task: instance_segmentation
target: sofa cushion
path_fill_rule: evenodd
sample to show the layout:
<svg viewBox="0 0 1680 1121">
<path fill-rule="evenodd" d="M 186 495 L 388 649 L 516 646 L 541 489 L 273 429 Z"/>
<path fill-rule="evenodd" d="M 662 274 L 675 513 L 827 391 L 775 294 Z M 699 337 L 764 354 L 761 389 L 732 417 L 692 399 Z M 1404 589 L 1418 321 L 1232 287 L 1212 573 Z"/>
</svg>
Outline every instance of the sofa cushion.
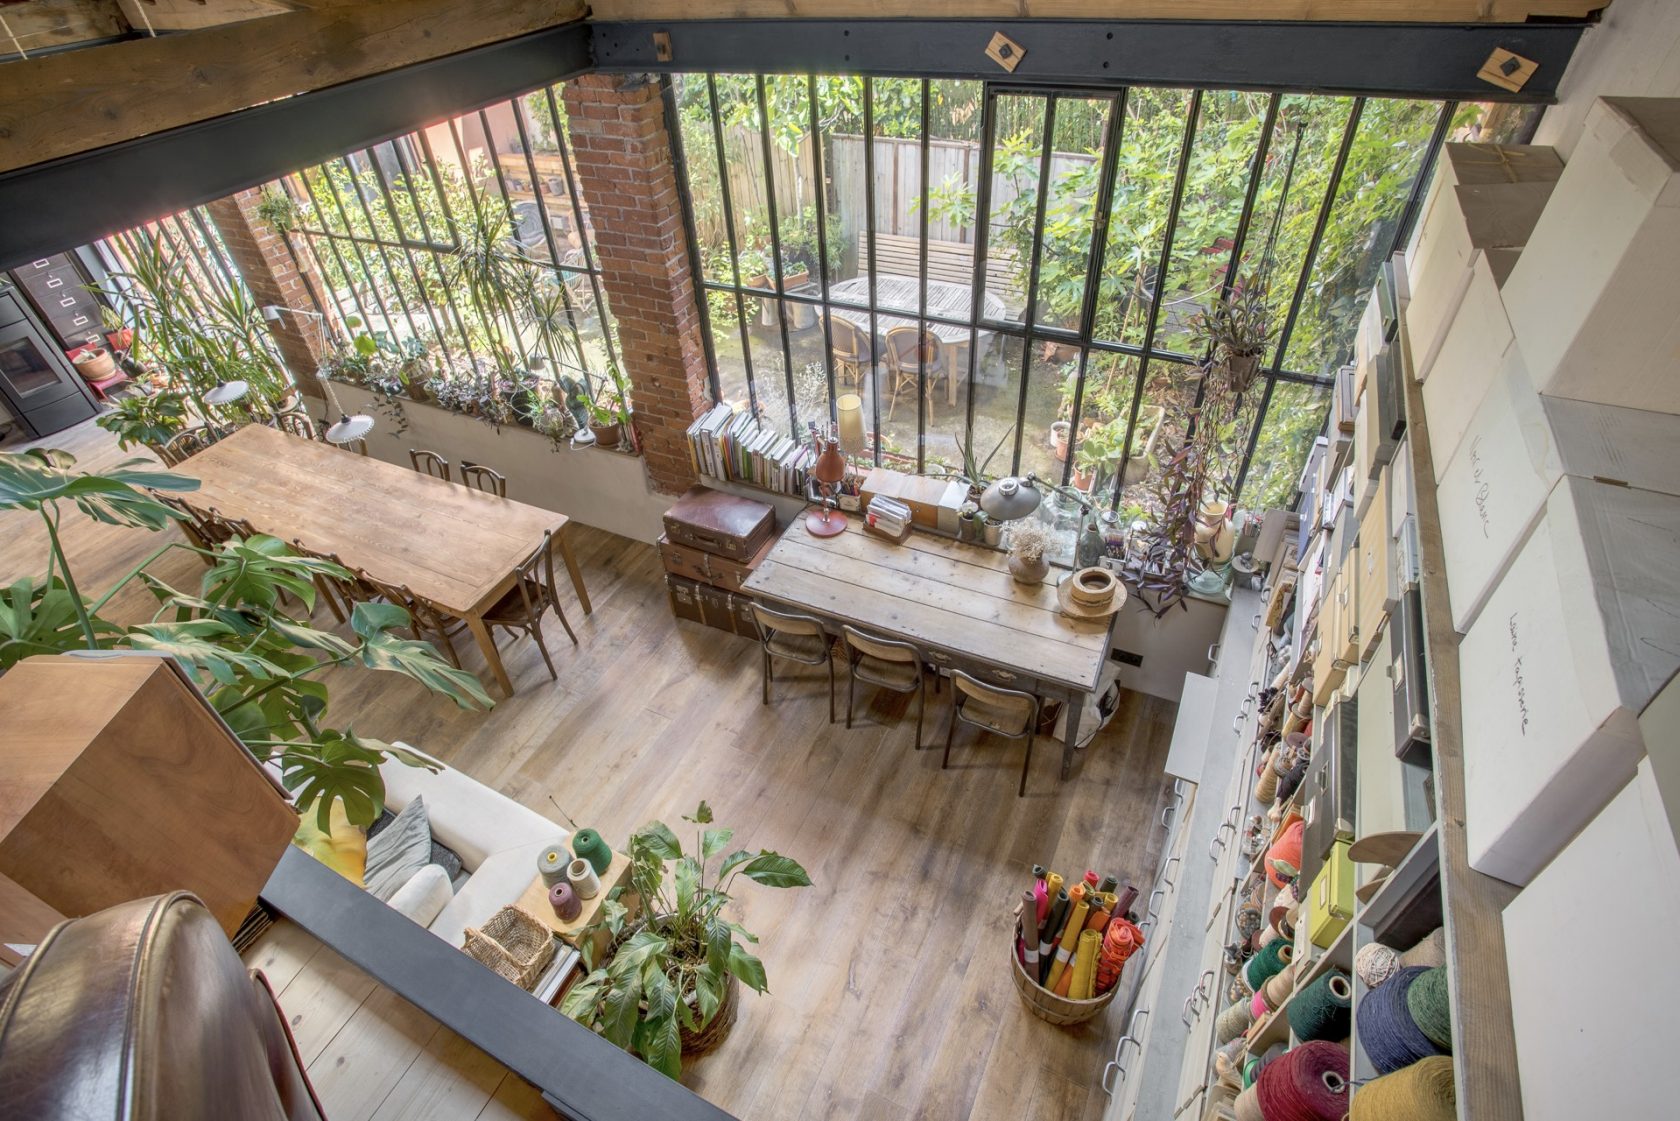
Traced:
<svg viewBox="0 0 1680 1121">
<path fill-rule="evenodd" d="M 484 861 L 429 926 L 432 932 L 455 947 L 462 945 L 466 926 L 481 926 L 501 908 L 515 903 L 536 875 L 539 856 L 556 838 L 549 838 L 496 853 Z"/>
<path fill-rule="evenodd" d="M 453 890 L 446 870 L 435 864 L 427 864 L 419 870 L 386 901 L 395 910 L 423 926 L 429 926 L 452 899 Z"/>
<path fill-rule="evenodd" d="M 398 811 L 416 796 L 424 795 L 434 838 L 459 854 L 466 869 L 476 872 L 488 857 L 507 848 L 536 846 L 529 861 L 530 875 L 535 875 L 535 853 L 550 843 L 569 843 L 570 831 L 487 786 L 439 762 L 437 773 L 388 759 L 379 769 L 385 784 L 387 805 Z M 425 755 L 406 744 L 399 744 L 403 749 Z M 519 895 L 517 890 L 505 902 L 510 902 Z"/>
<path fill-rule="evenodd" d="M 367 859 L 364 881 L 367 890 L 381 900 L 387 901 L 430 861 L 431 837 L 425 799 L 417 796 L 402 808 L 390 825 L 370 835 L 367 845 Z"/>
<path fill-rule="evenodd" d="M 323 831 L 318 827 L 316 807 L 300 814 L 299 826 L 292 843 L 359 886 L 363 886 L 367 852 L 366 836 L 361 828 L 349 822 L 342 801 L 336 801 L 331 805 L 329 829 Z"/>
</svg>

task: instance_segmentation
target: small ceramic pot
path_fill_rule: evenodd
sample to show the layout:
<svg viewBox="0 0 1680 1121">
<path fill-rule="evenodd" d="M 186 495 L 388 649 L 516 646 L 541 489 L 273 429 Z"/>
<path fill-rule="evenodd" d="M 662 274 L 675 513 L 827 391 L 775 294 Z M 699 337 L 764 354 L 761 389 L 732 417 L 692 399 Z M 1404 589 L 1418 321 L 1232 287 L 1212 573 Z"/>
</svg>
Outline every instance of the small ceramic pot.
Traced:
<svg viewBox="0 0 1680 1121">
<path fill-rule="evenodd" d="M 1026 585 L 1041 584 L 1049 574 L 1050 563 L 1042 557 L 1036 561 L 1029 561 L 1018 555 L 1011 554 L 1008 563 L 1008 568 L 1013 578 L 1019 583 Z"/>
</svg>

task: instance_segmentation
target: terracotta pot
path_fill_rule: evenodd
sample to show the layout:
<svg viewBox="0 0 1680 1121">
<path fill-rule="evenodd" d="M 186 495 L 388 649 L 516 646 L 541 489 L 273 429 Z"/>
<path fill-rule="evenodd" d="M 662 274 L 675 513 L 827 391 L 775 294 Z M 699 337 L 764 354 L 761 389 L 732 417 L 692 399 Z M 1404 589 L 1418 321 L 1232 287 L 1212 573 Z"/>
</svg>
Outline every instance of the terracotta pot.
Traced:
<svg viewBox="0 0 1680 1121">
<path fill-rule="evenodd" d="M 87 381 L 91 383 L 111 377 L 117 372 L 116 360 L 109 350 L 102 349 L 82 352 L 73 363 L 79 374 Z"/>
<path fill-rule="evenodd" d="M 1071 430 L 1071 424 L 1066 421 L 1055 421 L 1050 427 L 1051 440 L 1054 453 L 1057 461 L 1065 461 L 1068 455 Z"/>
<path fill-rule="evenodd" d="M 592 421 L 589 426 L 591 432 L 594 436 L 597 446 L 606 449 L 618 448 L 622 438 L 622 425 L 618 422 L 603 426 Z"/>
<path fill-rule="evenodd" d="M 1012 553 L 1008 562 L 1008 568 L 1013 578 L 1019 583 L 1027 585 L 1041 584 L 1048 576 L 1050 567 L 1049 562 L 1042 558 L 1034 562 Z"/>
</svg>

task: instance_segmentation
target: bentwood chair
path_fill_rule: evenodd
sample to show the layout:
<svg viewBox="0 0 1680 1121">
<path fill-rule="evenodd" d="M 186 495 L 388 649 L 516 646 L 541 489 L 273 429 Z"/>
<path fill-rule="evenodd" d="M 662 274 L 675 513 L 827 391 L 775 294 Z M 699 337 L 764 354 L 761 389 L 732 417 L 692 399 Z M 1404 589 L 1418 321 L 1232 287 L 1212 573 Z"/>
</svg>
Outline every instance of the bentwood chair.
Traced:
<svg viewBox="0 0 1680 1121">
<path fill-rule="evenodd" d="M 255 527 L 247 519 L 227 517 L 214 507 L 200 513 L 206 535 L 214 545 L 219 545 L 235 537 L 245 540 L 257 535 Z"/>
<path fill-rule="evenodd" d="M 351 593 L 359 602 L 383 602 L 404 608 L 410 616 L 410 634 L 417 641 L 429 642 L 440 647 L 453 666 L 460 670 L 461 664 L 453 643 L 453 638 L 467 628 L 465 621 L 449 615 L 414 594 L 407 586 L 387 584 L 368 574 L 365 570 L 357 569 L 355 573 L 356 583 Z"/>
<path fill-rule="evenodd" d="M 890 400 L 888 418 L 892 417 L 900 393 L 908 388 L 914 398 L 919 383 L 925 377 L 926 392 L 931 406 L 934 388 L 946 372 L 942 344 L 932 330 L 920 330 L 912 325 L 890 328 L 885 335 L 885 361 L 889 383 Z"/>
<path fill-rule="evenodd" d="M 923 668 L 925 660 L 918 649 L 910 643 L 885 639 L 866 634 L 848 625 L 842 625 L 842 638 L 848 673 L 848 691 L 845 727 L 851 729 L 853 720 L 855 688 L 858 681 L 901 694 L 917 694 L 916 750 L 922 749 L 922 734 L 927 703 L 927 688 Z"/>
<path fill-rule="evenodd" d="M 1006 738 L 1027 740 L 1017 797 L 1023 796 L 1039 719 L 1040 700 L 1033 694 L 989 685 L 960 670 L 952 669 L 950 673 L 953 689 L 953 713 L 940 769 L 946 769 L 958 720 Z"/>
<path fill-rule="evenodd" d="M 460 468 L 461 484 L 506 498 L 506 479 L 502 474 L 484 465 L 463 461 Z"/>
<path fill-rule="evenodd" d="M 274 427 L 280 431 L 307 440 L 320 440 L 319 429 L 308 413 L 301 408 L 277 412 L 274 417 Z"/>
<path fill-rule="evenodd" d="M 556 592 L 552 554 L 553 532 L 545 532 L 541 545 L 516 569 L 514 586 L 483 617 L 486 626 L 529 634 L 535 641 L 552 678 L 557 680 L 557 673 L 543 638 L 541 625 L 544 614 L 552 608 L 575 646 L 579 642 L 561 607 Z"/>
<path fill-rule="evenodd" d="M 448 461 L 433 451 L 421 449 L 410 449 L 409 453 L 414 470 L 447 481 L 451 479 L 450 465 Z"/>
<path fill-rule="evenodd" d="M 873 349 L 865 332 L 852 322 L 831 314 L 829 318 L 834 364 L 837 379 L 840 383 L 861 386 L 865 368 L 873 368 Z"/>
<path fill-rule="evenodd" d="M 342 450 L 366 457 L 369 455 L 368 445 L 365 438 L 357 438 L 357 439 L 333 445 Z"/>
<path fill-rule="evenodd" d="M 769 705 L 772 676 L 772 660 L 776 658 L 808 665 L 827 665 L 829 681 L 829 723 L 834 722 L 835 677 L 831 641 L 821 622 L 814 617 L 778 611 L 754 602 L 750 607 L 760 634 L 763 663 L 763 705 Z"/>
<path fill-rule="evenodd" d="M 194 455 L 208 447 L 214 442 L 214 435 L 208 427 L 198 426 L 180 431 L 166 443 L 157 449 L 158 456 L 166 466 L 178 466 Z"/>
<path fill-rule="evenodd" d="M 338 623 L 346 622 L 354 604 L 351 583 L 346 579 L 316 573 L 313 577 L 313 582 L 321 599 Z M 293 552 L 301 557 L 325 561 L 343 567 L 343 562 L 337 554 L 322 553 L 306 547 L 301 540 L 294 539 L 291 546 Z"/>
</svg>

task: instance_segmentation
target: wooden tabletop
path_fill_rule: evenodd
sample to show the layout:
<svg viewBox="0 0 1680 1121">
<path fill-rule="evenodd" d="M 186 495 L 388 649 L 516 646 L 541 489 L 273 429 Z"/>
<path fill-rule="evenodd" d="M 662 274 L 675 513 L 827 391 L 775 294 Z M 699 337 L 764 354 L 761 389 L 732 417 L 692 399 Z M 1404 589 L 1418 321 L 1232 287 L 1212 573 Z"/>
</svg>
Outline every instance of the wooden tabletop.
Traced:
<svg viewBox="0 0 1680 1121">
<path fill-rule="evenodd" d="M 200 491 L 184 496 L 196 506 L 216 508 L 225 516 L 248 520 L 258 531 L 326 553 L 387 583 L 404 585 L 421 598 L 453 614 L 470 613 L 495 601 L 512 583 L 513 570 L 541 543 L 545 531 L 561 532 L 568 517 L 259 425 L 248 425 L 189 459 L 175 470 L 202 481 Z"/>
<path fill-rule="evenodd" d="M 849 517 L 847 532 L 829 539 L 812 538 L 801 515 L 794 520 L 743 587 L 747 592 L 831 618 L 839 618 L 886 636 L 897 636 L 957 656 L 1012 669 L 1077 690 L 1093 691 L 1106 656 L 1111 618 L 1085 621 L 1060 613 L 1054 582 L 1058 569 L 1043 583 L 1029 587 L 1016 583 L 1008 573 L 1006 553 L 915 532 L 900 546 L 865 532 L 858 517 Z"/>
</svg>

